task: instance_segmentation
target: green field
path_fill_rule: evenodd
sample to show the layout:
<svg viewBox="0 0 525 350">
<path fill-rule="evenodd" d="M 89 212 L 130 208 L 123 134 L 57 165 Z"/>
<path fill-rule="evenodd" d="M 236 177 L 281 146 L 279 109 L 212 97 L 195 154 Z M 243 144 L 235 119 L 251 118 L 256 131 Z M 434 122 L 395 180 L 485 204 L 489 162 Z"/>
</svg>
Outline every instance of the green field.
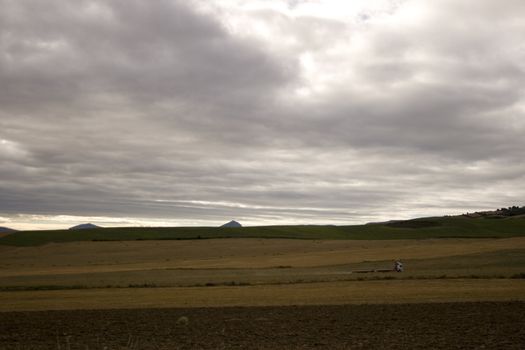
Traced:
<svg viewBox="0 0 525 350">
<path fill-rule="evenodd" d="M 344 226 L 317 226 L 313 225 L 297 226 L 267 226 L 232 228 L 198 227 L 105 228 L 82 230 L 20 231 L 0 238 L 0 245 L 33 246 L 54 242 L 133 240 L 172 240 L 226 238 L 269 238 L 342 240 L 381 240 L 404 239 L 445 238 L 503 238 L 525 236 L 525 220 L 524 216 L 503 218 L 469 218 L 461 216 L 449 217 L 422 218 L 386 224 L 375 224 Z"/>
</svg>

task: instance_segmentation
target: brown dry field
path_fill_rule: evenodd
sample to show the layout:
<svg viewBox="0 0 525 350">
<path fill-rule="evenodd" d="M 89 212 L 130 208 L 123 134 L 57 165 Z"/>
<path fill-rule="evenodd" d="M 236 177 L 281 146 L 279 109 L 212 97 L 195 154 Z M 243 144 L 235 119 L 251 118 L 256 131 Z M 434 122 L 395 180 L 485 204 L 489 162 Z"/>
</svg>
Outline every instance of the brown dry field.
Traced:
<svg viewBox="0 0 525 350">
<path fill-rule="evenodd" d="M 516 300 L 525 301 L 525 280 L 519 279 L 437 279 L 433 280 L 408 280 L 352 281 L 246 286 L 149 288 L 115 288 L 0 292 L 0 311 L 55 310 L 80 309 L 192 307 L 259 306 L 351 304 L 408 303 L 466 301 L 507 301 Z"/>
<path fill-rule="evenodd" d="M 139 350 L 154 349 L 158 350 L 181 349 L 426 349 L 523 349 L 525 345 L 525 328 L 523 322 L 525 302 L 489 302 L 485 303 L 451 303 L 384 305 L 364 305 L 260 307 L 152 309 L 60 311 L 0 313 L 0 350 L 76 349 L 89 350 L 116 349 Z M 188 322 L 180 323 L 180 317 L 185 317 Z"/>
<path fill-rule="evenodd" d="M 192 268 L 197 269 L 256 268 L 273 268 L 281 266 L 294 267 L 313 267 L 339 265 L 366 261 L 433 258 L 498 251 L 508 249 L 525 249 L 525 236 L 505 239 L 447 239 L 358 241 L 348 240 L 319 241 L 274 239 L 224 239 L 173 241 L 76 242 L 72 243 L 50 244 L 34 247 L 20 247 L 0 246 L 0 277 L 47 274 L 64 274 L 129 271 L 156 269 Z"/>
</svg>

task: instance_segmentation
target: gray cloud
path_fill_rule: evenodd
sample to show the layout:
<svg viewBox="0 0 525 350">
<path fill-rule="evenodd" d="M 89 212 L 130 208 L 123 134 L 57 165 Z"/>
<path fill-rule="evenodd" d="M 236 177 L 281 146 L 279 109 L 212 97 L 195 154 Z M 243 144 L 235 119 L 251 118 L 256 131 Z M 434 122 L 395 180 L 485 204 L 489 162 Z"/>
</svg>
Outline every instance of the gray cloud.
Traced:
<svg viewBox="0 0 525 350">
<path fill-rule="evenodd" d="M 492 2 L 446 1 L 430 5 L 407 1 L 380 11 L 357 12 L 354 19 L 293 14 L 308 2 L 289 2 L 288 13 L 269 8 L 250 12 L 229 7 L 203 8 L 199 2 L 158 0 L 147 4 L 139 1 L 0 1 L 0 217 L 11 217 L 15 226 L 18 215 L 68 215 L 158 219 L 176 223 L 217 224 L 234 217 L 246 223 L 351 223 L 422 215 L 441 214 L 518 204 L 525 193 L 521 185 L 525 174 L 523 161 L 525 51 L 522 44 L 525 28 L 519 17 L 525 10 L 521 1 L 509 1 L 495 7 Z M 241 29 L 228 22 L 240 17 Z M 259 24 L 265 29 L 260 36 L 255 29 Z"/>
</svg>

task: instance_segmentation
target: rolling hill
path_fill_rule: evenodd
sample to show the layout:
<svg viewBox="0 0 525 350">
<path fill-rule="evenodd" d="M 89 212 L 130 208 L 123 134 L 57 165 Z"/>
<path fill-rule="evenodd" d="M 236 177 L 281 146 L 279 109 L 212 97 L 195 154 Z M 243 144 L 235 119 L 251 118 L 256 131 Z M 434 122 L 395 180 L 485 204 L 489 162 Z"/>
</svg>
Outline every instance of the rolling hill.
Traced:
<svg viewBox="0 0 525 350">
<path fill-rule="evenodd" d="M 93 229 L 100 228 L 99 226 L 89 223 L 85 223 L 87 224 L 80 224 L 69 228 L 69 230 L 76 230 L 89 229 Z"/>
<path fill-rule="evenodd" d="M 344 239 L 367 240 L 414 239 L 445 238 L 501 238 L 521 236 L 525 236 L 525 217 L 521 216 L 498 218 L 472 218 L 464 216 L 420 218 L 411 220 L 362 225 L 340 226 L 327 225 L 323 226 L 310 225 L 241 227 L 232 228 L 224 227 L 145 227 L 98 228 L 87 230 L 20 231 L 11 234 L 0 238 L 0 245 L 31 246 L 55 242 L 135 240 L 172 240 L 195 239 L 228 238 L 277 238 L 300 239 Z"/>
<path fill-rule="evenodd" d="M 6 227 L 0 227 L 0 234 L 8 234 L 14 232 L 16 232 L 16 230 Z"/>
<path fill-rule="evenodd" d="M 238 222 L 234 220 L 231 220 L 231 221 L 220 226 L 221 227 L 242 227 L 242 225 Z"/>
</svg>

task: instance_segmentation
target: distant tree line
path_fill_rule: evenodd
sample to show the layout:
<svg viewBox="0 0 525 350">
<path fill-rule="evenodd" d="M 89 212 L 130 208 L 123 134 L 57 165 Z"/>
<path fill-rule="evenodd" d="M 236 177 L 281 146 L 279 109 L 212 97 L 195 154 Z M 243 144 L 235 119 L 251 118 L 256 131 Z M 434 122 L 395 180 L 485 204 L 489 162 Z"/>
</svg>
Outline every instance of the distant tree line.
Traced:
<svg viewBox="0 0 525 350">
<path fill-rule="evenodd" d="M 521 207 L 517 206 L 509 206 L 511 207 L 498 209 L 491 211 L 482 211 L 471 213 L 461 214 L 464 216 L 472 218 L 486 217 L 491 218 L 499 218 L 508 217 L 512 216 L 525 215 L 525 206 Z"/>
<path fill-rule="evenodd" d="M 498 209 L 497 212 L 499 212 L 501 215 L 508 216 L 524 215 L 525 213 L 525 206 L 521 207 L 517 206 L 510 206 L 512 207 Z"/>
</svg>

